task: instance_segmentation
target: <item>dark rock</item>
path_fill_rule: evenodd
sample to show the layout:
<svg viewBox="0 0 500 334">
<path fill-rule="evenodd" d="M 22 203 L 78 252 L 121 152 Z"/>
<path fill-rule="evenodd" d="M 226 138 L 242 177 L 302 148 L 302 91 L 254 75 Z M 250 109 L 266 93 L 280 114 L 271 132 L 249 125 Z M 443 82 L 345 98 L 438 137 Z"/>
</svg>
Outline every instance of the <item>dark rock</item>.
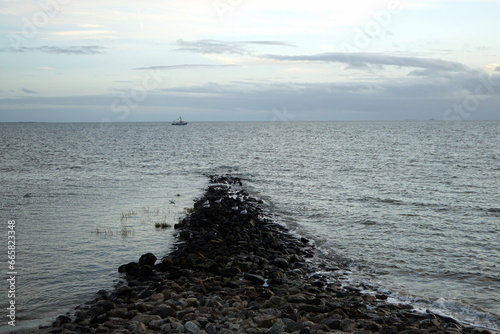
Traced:
<svg viewBox="0 0 500 334">
<path fill-rule="evenodd" d="M 208 291 L 206 287 L 203 283 L 201 283 L 193 286 L 193 291 L 198 292 L 196 293 L 200 293 L 204 295 L 205 295 L 209 292 Z"/>
<path fill-rule="evenodd" d="M 340 321 L 340 329 L 345 332 L 349 331 L 349 332 L 353 330 L 354 329 L 356 325 L 355 321 L 354 321 L 350 319 L 344 319 Z"/>
<path fill-rule="evenodd" d="M 153 267 L 149 265 L 142 265 L 141 267 L 140 265 L 139 275 L 143 277 L 148 277 L 153 275 Z"/>
<path fill-rule="evenodd" d="M 277 258 L 273 261 L 270 263 L 280 268 L 285 269 L 289 267 L 289 263 L 285 258 L 279 257 L 281 258 Z"/>
<path fill-rule="evenodd" d="M 300 331 L 303 327 L 302 323 L 293 320 L 289 318 L 283 318 L 282 320 L 284 324 L 285 328 L 284 326 L 285 331 L 290 332 Z"/>
<path fill-rule="evenodd" d="M 162 305 L 152 310 L 151 313 L 153 315 L 157 315 L 161 317 L 161 318 L 174 317 L 175 317 L 177 312 L 172 308 L 166 305 Z"/>
<path fill-rule="evenodd" d="M 130 263 L 123 265 L 121 265 L 118 269 L 118 270 L 120 273 L 124 273 L 128 275 L 139 275 L 140 269 L 139 263 L 131 262 Z"/>
<path fill-rule="evenodd" d="M 268 314 L 263 314 L 254 317 L 253 320 L 257 325 L 259 327 L 264 328 L 268 328 L 272 326 L 276 320 L 276 317 L 272 315 Z"/>
<path fill-rule="evenodd" d="M 265 279 L 262 276 L 254 274 L 245 273 L 244 276 L 245 279 L 253 283 L 262 285 L 265 283 Z"/>
<path fill-rule="evenodd" d="M 282 334 L 284 331 L 284 329 L 282 325 L 276 322 L 268 329 L 267 333 L 272 334 Z"/>
<path fill-rule="evenodd" d="M 65 315 L 61 315 L 59 316 L 58 316 L 52 325 L 52 327 L 59 327 L 63 326 L 63 325 L 71 322 L 72 321 L 71 318 Z"/>
<path fill-rule="evenodd" d="M 154 254 L 150 253 L 146 253 L 141 256 L 139 260 L 139 266 L 146 265 L 153 267 L 156 261 L 157 261 L 157 257 Z"/>
<path fill-rule="evenodd" d="M 116 290 L 116 294 L 118 297 L 122 297 L 130 295 L 133 291 L 133 289 L 127 286 L 122 286 Z"/>
<path fill-rule="evenodd" d="M 231 288 L 236 289 L 240 287 L 240 283 L 236 281 L 227 281 L 226 284 L 227 287 Z"/>
<path fill-rule="evenodd" d="M 184 326 L 186 331 L 189 333 L 197 333 L 201 330 L 199 326 L 194 322 L 192 321 L 188 321 Z"/>
<path fill-rule="evenodd" d="M 214 324 L 209 323 L 205 326 L 205 330 L 207 334 L 216 334 L 216 330 L 214 326 L 212 325 Z"/>
<path fill-rule="evenodd" d="M 392 326 L 384 326 L 379 333 L 382 334 L 395 334 L 399 333 L 398 329 L 396 327 Z"/>
<path fill-rule="evenodd" d="M 302 311 L 310 313 L 324 313 L 328 312 L 328 307 L 327 307 L 324 305 L 312 305 L 307 304 L 299 306 L 298 311 L 300 312 Z"/>
</svg>

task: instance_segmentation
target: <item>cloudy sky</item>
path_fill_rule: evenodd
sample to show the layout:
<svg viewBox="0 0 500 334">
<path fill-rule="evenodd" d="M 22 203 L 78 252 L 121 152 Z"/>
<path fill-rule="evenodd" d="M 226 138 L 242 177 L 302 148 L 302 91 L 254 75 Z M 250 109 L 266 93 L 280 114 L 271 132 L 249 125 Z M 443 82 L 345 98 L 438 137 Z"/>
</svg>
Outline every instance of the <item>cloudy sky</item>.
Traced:
<svg viewBox="0 0 500 334">
<path fill-rule="evenodd" d="M 348 1 L 216 0 L 83 1 L 67 0 L 0 0 L 0 121 L 101 122 L 170 121 L 181 115 L 188 121 L 289 120 L 371 120 L 440 119 L 451 120 L 500 119 L 500 0 L 453 1 L 449 0 L 352 0 Z"/>
</svg>

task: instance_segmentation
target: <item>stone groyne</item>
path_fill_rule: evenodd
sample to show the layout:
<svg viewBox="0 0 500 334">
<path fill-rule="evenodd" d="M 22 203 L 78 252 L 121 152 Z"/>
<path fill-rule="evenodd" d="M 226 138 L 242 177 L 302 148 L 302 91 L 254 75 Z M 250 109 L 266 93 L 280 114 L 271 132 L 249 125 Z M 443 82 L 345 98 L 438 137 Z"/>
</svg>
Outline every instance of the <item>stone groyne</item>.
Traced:
<svg viewBox="0 0 500 334">
<path fill-rule="evenodd" d="M 178 231 L 178 239 L 171 253 L 161 260 L 151 253 L 141 255 L 139 262 L 126 264 L 118 268 L 127 278 L 112 291 L 100 291 L 96 299 L 77 308 L 74 313 L 60 316 L 47 331 L 54 333 L 112 333 L 131 334 L 154 333 L 183 333 L 214 334 L 245 333 L 296 334 L 321 333 L 390 334 L 461 333 L 488 334 L 489 331 L 465 326 L 452 319 L 429 313 L 415 312 L 410 305 L 387 304 L 387 296 L 375 293 L 365 293 L 358 287 L 344 285 L 340 280 L 331 279 L 339 268 L 329 267 L 318 268 L 314 248 L 307 239 L 293 236 L 286 228 L 266 218 L 262 203 L 245 192 L 238 177 L 226 176 L 210 176 L 211 182 L 203 197 L 197 201 L 188 216 L 174 228 Z M 326 277 L 321 271 L 334 274 Z"/>
</svg>

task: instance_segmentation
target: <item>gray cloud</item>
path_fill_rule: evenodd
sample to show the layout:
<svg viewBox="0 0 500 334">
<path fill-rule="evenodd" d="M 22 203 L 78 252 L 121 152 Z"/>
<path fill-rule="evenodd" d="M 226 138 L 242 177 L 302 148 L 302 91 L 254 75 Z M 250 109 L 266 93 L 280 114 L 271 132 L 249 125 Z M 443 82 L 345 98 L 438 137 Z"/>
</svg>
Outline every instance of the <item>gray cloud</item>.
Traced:
<svg viewBox="0 0 500 334">
<path fill-rule="evenodd" d="M 99 46 L 42 46 L 38 47 L 26 47 L 8 48 L 0 49 L 0 51 L 5 52 L 23 53 L 28 52 L 41 52 L 51 54 L 57 54 L 80 55 L 89 55 L 102 54 L 106 48 Z"/>
<path fill-rule="evenodd" d="M 225 64 L 221 65 L 213 64 L 214 65 L 208 64 L 184 64 L 180 65 L 173 65 L 153 66 L 136 68 L 133 70 L 173 70 L 182 69 L 203 68 L 213 68 L 224 67 L 228 67 L 239 66 L 237 65 Z"/>
<path fill-rule="evenodd" d="M 499 119 L 498 106 L 500 102 L 500 76 L 487 77 L 483 72 L 468 72 L 451 72 L 439 77 L 384 78 L 371 82 L 332 82 L 316 83 L 290 82 L 280 83 L 248 80 L 222 84 L 210 82 L 202 85 L 192 86 L 180 86 L 149 91 L 146 97 L 135 102 L 129 89 L 112 89 L 113 93 L 97 95 L 56 97 L 42 97 L 38 95 L 0 99 L 0 108 L 6 112 L 1 115 L 4 119 L 16 119 L 23 109 L 37 119 L 37 110 L 54 110 L 54 121 L 61 120 L 71 116 L 66 112 L 70 106 L 78 110 L 87 110 L 90 114 L 80 113 L 74 115 L 80 121 L 99 121 L 104 118 L 108 118 L 112 121 L 123 121 L 117 113 L 113 112 L 113 105 L 126 109 L 127 103 L 137 104 L 127 115 L 126 121 L 164 120 L 166 108 L 177 117 L 178 112 L 192 120 L 270 120 L 274 117 L 273 110 L 286 108 L 289 113 L 298 116 L 293 120 L 348 120 L 417 119 L 442 118 L 446 111 L 456 104 L 461 104 L 466 97 L 474 97 L 478 90 L 483 93 L 476 111 L 470 114 L 470 119 Z M 10 118 L 4 115 L 8 112 Z"/>
<path fill-rule="evenodd" d="M 174 50 L 177 51 L 184 51 L 205 54 L 237 54 L 242 55 L 247 54 L 251 54 L 250 50 L 247 49 L 248 45 L 265 45 L 282 46 L 293 47 L 293 45 L 279 41 L 236 41 L 232 42 L 209 39 L 190 41 L 180 39 L 175 43 L 180 47 Z"/>
<path fill-rule="evenodd" d="M 406 57 L 369 53 L 347 53 L 333 52 L 311 55 L 299 55 L 295 56 L 279 55 L 274 55 L 270 54 L 260 56 L 261 58 L 270 59 L 281 61 L 300 62 L 306 61 L 309 62 L 344 63 L 348 65 L 348 68 L 369 69 L 374 67 L 389 66 L 412 67 L 421 68 L 425 71 L 465 71 L 469 70 L 466 66 L 458 62 L 454 62 L 433 58 Z M 430 72 L 414 71 L 411 75 L 422 75 L 427 74 Z"/>
<path fill-rule="evenodd" d="M 500 72 L 500 66 L 499 66 L 497 67 L 496 67 L 495 71 Z"/>
<path fill-rule="evenodd" d="M 24 93 L 31 94 L 36 94 L 39 92 L 30 89 L 24 88 L 22 88 L 22 90 Z"/>
</svg>

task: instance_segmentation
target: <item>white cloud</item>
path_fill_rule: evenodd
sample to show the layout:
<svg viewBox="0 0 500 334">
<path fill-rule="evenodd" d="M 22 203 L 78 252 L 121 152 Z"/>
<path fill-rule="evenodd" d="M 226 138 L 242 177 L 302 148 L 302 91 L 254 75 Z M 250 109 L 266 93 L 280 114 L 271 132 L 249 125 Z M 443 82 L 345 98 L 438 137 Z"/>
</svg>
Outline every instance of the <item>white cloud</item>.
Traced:
<svg viewBox="0 0 500 334">
<path fill-rule="evenodd" d="M 247 55 L 253 53 L 248 47 L 252 45 L 277 46 L 284 46 L 291 47 L 294 45 L 280 41 L 225 41 L 209 39 L 204 40 L 188 41 L 178 39 L 175 45 L 180 46 L 174 51 L 183 51 L 204 54 L 230 54 Z"/>
</svg>

